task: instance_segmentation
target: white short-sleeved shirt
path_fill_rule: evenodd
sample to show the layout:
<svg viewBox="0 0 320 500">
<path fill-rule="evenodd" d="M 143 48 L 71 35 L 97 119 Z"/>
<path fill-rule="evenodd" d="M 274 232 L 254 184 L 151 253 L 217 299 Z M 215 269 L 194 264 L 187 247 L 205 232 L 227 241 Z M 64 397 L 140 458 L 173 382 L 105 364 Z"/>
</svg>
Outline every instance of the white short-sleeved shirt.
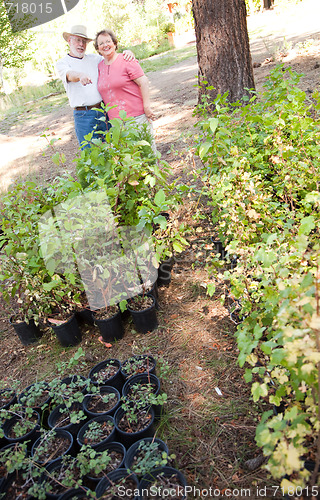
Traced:
<svg viewBox="0 0 320 500">
<path fill-rule="evenodd" d="M 91 106 L 103 100 L 97 88 L 98 76 L 98 65 L 101 60 L 103 60 L 103 57 L 97 54 L 85 54 L 83 58 L 79 58 L 68 55 L 59 60 L 56 64 L 56 67 L 59 75 L 63 82 L 69 101 L 71 107 L 74 108 L 80 106 Z M 68 82 L 66 76 L 69 71 L 83 72 L 91 78 L 92 83 L 84 86 L 79 82 Z"/>
</svg>

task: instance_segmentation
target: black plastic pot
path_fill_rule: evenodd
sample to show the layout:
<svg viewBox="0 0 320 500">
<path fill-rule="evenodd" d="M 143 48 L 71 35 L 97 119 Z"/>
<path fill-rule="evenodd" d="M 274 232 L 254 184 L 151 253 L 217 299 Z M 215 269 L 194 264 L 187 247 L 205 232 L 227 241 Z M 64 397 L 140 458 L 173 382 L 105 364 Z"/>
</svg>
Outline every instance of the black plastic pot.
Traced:
<svg viewBox="0 0 320 500">
<path fill-rule="evenodd" d="M 16 393 L 14 389 L 6 388 L 0 390 L 0 397 L 4 395 L 6 400 L 8 398 L 5 396 L 6 392 L 9 399 L 6 402 L 1 405 L 0 404 L 0 409 L 7 409 L 17 401 L 17 398 Z"/>
<path fill-rule="evenodd" d="M 172 467 L 164 466 L 165 467 L 160 467 L 151 471 L 142 477 L 139 486 L 140 496 L 140 500 L 149 498 L 143 490 L 147 490 L 151 488 L 157 476 L 157 474 L 161 474 L 163 478 L 164 477 L 172 477 L 174 474 L 177 478 L 179 485 L 182 489 L 187 486 L 186 480 L 183 474 L 178 470 Z M 182 496 L 179 495 L 179 499 L 186 499 L 186 493 Z M 153 490 L 151 489 L 151 495 Z"/>
<path fill-rule="evenodd" d="M 100 444 L 103 444 L 108 442 L 115 441 L 115 432 L 114 419 L 112 416 L 108 415 L 101 415 L 97 417 L 95 417 L 86 422 L 80 429 L 77 435 L 77 440 L 78 444 L 81 448 L 84 444 L 89 444 L 92 448 L 96 449 Z M 91 442 L 85 443 L 85 434 L 89 427 L 92 422 L 109 422 L 113 424 L 113 429 L 107 438 L 104 439 L 98 443 L 93 444 L 89 443 Z"/>
<path fill-rule="evenodd" d="M 114 341 L 119 340 L 123 337 L 124 333 L 123 324 L 122 324 L 120 308 L 117 313 L 113 316 L 107 319 L 97 319 L 95 313 L 93 313 L 94 322 L 98 327 L 102 337 L 105 341 L 110 342 Z"/>
<path fill-rule="evenodd" d="M 156 396 L 159 394 L 160 388 L 160 382 L 159 378 L 155 375 L 151 373 L 141 373 L 129 378 L 126 382 L 122 390 L 122 396 L 127 397 L 130 401 L 130 394 L 132 386 L 140 383 L 143 384 L 149 383 L 156 387 L 153 392 Z M 155 413 L 155 418 L 161 417 L 162 405 L 152 405 Z"/>
<path fill-rule="evenodd" d="M 94 321 L 92 311 L 88 308 L 85 308 L 77 310 L 75 314 L 78 322 L 81 323 L 91 325 L 95 324 L 94 323 Z"/>
<path fill-rule="evenodd" d="M 114 470 L 125 467 L 124 466 L 126 454 L 126 450 L 123 444 L 119 442 L 114 441 L 114 442 L 105 443 L 97 446 L 94 450 L 98 453 L 102 453 L 104 451 L 108 451 L 108 453 L 116 452 L 122 454 L 122 459 L 118 466 Z M 106 474 L 106 471 L 102 471 L 100 477 L 93 477 L 89 475 L 86 476 L 86 484 L 91 488 L 89 489 L 95 490 L 97 485 L 100 481 Z"/>
<path fill-rule="evenodd" d="M 147 426 L 143 429 L 139 431 L 135 432 L 125 432 L 119 428 L 119 423 L 122 417 L 124 416 L 125 412 L 121 406 L 116 412 L 114 416 L 115 427 L 116 431 L 116 438 L 128 449 L 131 445 L 137 441 L 147 437 L 154 437 L 154 426 L 155 414 L 153 408 L 148 411 L 151 417 L 149 422 Z"/>
<path fill-rule="evenodd" d="M 143 373 L 147 372 L 155 374 L 156 368 L 156 361 L 151 355 L 147 355 L 142 354 L 142 355 L 133 356 L 129 358 L 122 363 L 121 370 L 121 374 L 125 382 L 129 378 L 139 373 Z M 147 365 L 144 369 L 140 368 L 138 364 L 139 360 L 143 360 L 147 360 L 146 365 Z M 136 364 L 137 370 L 132 369 Z"/>
<path fill-rule="evenodd" d="M 123 384 L 123 379 L 121 373 L 121 362 L 117 359 L 107 359 L 94 366 L 89 373 L 89 377 L 93 384 L 98 385 L 106 385 L 114 387 L 120 391 L 122 390 Z M 117 372 L 113 376 L 109 378 L 101 377 L 101 382 L 97 377 L 100 371 L 109 365 L 113 365 L 118 368 Z"/>
<path fill-rule="evenodd" d="M 8 443 L 17 443 L 28 442 L 28 448 L 31 448 L 32 444 L 35 442 L 39 435 L 40 425 L 40 417 L 39 413 L 34 410 L 33 413 L 35 420 L 32 430 L 20 437 L 10 437 L 10 433 L 14 425 L 18 423 L 21 419 L 16 415 L 6 421 L 3 426 L 4 437 L 5 437 Z"/>
<path fill-rule="evenodd" d="M 33 319 L 29 319 L 29 323 L 23 322 L 17 322 L 19 323 L 13 321 L 13 317 L 10 318 L 10 323 L 13 327 L 19 338 L 22 344 L 26 346 L 32 344 L 36 342 L 41 338 L 43 334 L 35 323 Z"/>
<path fill-rule="evenodd" d="M 53 330 L 57 337 L 61 345 L 64 347 L 76 346 L 80 343 L 82 339 L 82 335 L 75 314 L 73 314 L 69 320 L 61 324 L 57 325 L 49 322 L 49 324 Z"/>
<path fill-rule="evenodd" d="M 66 409 L 66 404 L 61 404 L 54 408 L 49 415 L 48 420 L 48 425 L 50 429 L 58 429 L 65 430 L 71 433 L 75 438 L 79 430 L 84 424 L 88 418 L 79 421 L 75 423 L 58 423 L 61 416 L 70 414 L 68 412 L 82 411 L 82 404 L 76 402 L 71 405 L 71 408 L 65 413 L 62 411 Z"/>
<path fill-rule="evenodd" d="M 28 494 L 27 492 L 30 486 L 30 485 L 26 486 L 26 480 L 22 475 L 21 471 L 17 471 L 17 473 L 9 475 L 2 483 L 0 487 L 0 498 L 8 500 L 13 500 L 19 498 L 23 498 L 23 500 L 34 500 L 34 497 Z"/>
<path fill-rule="evenodd" d="M 153 302 L 151 306 L 146 309 L 139 311 L 135 311 L 130 308 L 130 302 L 128 303 L 128 307 L 135 326 L 138 331 L 139 332 L 144 334 L 151 331 L 155 330 L 158 326 L 157 314 L 156 309 L 155 299 L 153 295 L 147 295 L 151 297 Z"/>
<path fill-rule="evenodd" d="M 67 454 L 73 455 L 74 450 L 73 446 L 74 442 L 73 437 L 71 433 L 65 430 L 59 429 L 54 430 L 55 435 L 52 441 L 57 441 L 61 439 L 66 440 L 67 444 L 64 448 L 60 450 L 61 452 L 59 455 L 59 448 L 56 448 L 57 454 L 56 456 L 52 456 L 52 454 L 44 460 L 39 459 L 37 456 L 37 448 L 43 443 L 44 443 L 48 436 L 52 435 L 53 431 L 51 430 L 46 433 L 45 436 L 41 436 L 36 440 L 32 446 L 31 451 L 31 455 L 37 463 L 45 466 L 63 456 Z"/>
<path fill-rule="evenodd" d="M 109 415 L 113 416 L 120 404 L 120 393 L 115 387 L 107 386 L 99 386 L 99 393 L 101 396 L 113 393 L 116 397 L 116 401 L 111 409 L 106 411 L 96 412 L 89 409 L 88 408 L 92 399 L 95 395 L 94 394 L 86 395 L 82 404 L 84 413 L 90 418 L 93 418 L 100 415 Z"/>
<path fill-rule="evenodd" d="M 135 474 L 128 474 L 128 470 L 120 468 L 115 470 L 111 472 L 104 478 L 99 482 L 95 491 L 98 499 L 101 498 L 104 493 L 107 492 L 108 488 L 113 485 L 117 485 L 117 481 L 121 480 L 123 478 L 127 478 L 132 480 L 135 484 L 133 490 L 138 489 L 139 485 L 139 480 Z M 125 495 L 126 500 L 130 500 L 132 498 L 127 495 Z M 127 487 L 121 483 L 122 489 Z M 120 494 L 118 498 L 121 498 Z M 131 497 L 134 498 L 139 498 L 137 497 Z"/>
<path fill-rule="evenodd" d="M 12 459 L 12 453 L 13 455 L 15 449 L 20 452 L 21 450 L 22 452 L 23 443 L 10 443 L 0 449 L 0 454 L 2 454 L 7 450 L 9 450 L 10 454 L 10 458 Z M 12 474 L 5 473 L 4 467 L 0 467 L 3 475 L 0 475 L 0 491 L 2 490 L 1 489 L 8 477 L 10 477 Z M 26 449 L 24 450 L 25 456 L 27 456 L 27 451 Z"/>
<path fill-rule="evenodd" d="M 174 257 L 171 257 L 160 263 L 158 270 L 158 273 L 157 284 L 159 287 L 169 285 L 171 281 L 171 273 L 174 263 Z"/>
<path fill-rule="evenodd" d="M 49 405 L 51 400 L 51 396 L 49 392 L 49 386 L 47 382 L 42 382 L 38 384 L 32 384 L 27 387 L 19 394 L 18 399 L 19 403 L 25 406 L 31 407 L 39 413 L 40 417 L 41 426 L 47 428 L 47 420 L 49 413 Z M 32 402 L 29 398 L 33 398 L 32 392 L 34 387 L 41 384 L 41 389 L 43 388 L 44 395 L 47 390 L 47 396 L 45 400 L 40 404 L 36 404 L 36 401 Z"/>
<path fill-rule="evenodd" d="M 53 482 L 53 479 L 49 477 L 56 471 L 60 471 L 63 466 L 63 459 L 59 458 L 50 463 L 46 467 L 46 471 L 42 474 L 40 479 L 41 483 Z M 56 489 L 53 488 L 53 491 L 56 491 L 56 493 L 47 491 L 46 494 L 46 500 L 52 500 L 59 499 L 65 492 L 70 490 L 70 488 L 66 486 L 66 487 L 62 486 L 57 480 Z"/>
<path fill-rule="evenodd" d="M 88 499 L 87 493 L 88 489 L 86 487 L 82 487 L 80 488 L 76 488 L 67 490 L 64 494 L 59 497 L 59 500 L 72 500 L 75 498 L 83 498 Z"/>
<path fill-rule="evenodd" d="M 61 384 L 66 384 L 67 386 L 74 385 L 75 385 L 74 389 L 75 390 L 71 392 L 80 392 L 84 394 L 87 392 L 87 389 L 89 381 L 85 376 L 75 374 L 64 378 L 61 380 Z"/>
<path fill-rule="evenodd" d="M 138 441 L 131 445 L 126 454 L 125 458 L 124 467 L 134 473 L 139 477 L 139 474 L 135 468 L 135 461 L 138 456 L 144 452 L 138 447 L 143 443 L 157 443 L 159 452 L 164 452 L 169 456 L 169 450 L 167 444 L 159 438 L 151 437 L 149 438 L 145 438 Z"/>
</svg>

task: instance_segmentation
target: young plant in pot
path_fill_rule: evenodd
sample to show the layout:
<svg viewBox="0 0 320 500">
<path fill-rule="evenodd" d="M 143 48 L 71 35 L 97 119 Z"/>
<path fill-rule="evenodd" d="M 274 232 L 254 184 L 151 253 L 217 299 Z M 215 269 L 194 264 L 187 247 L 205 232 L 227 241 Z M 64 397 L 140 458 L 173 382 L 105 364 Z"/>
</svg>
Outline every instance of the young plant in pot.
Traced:
<svg viewBox="0 0 320 500">
<path fill-rule="evenodd" d="M 77 437 L 77 441 L 80 447 L 86 444 L 90 445 L 92 448 L 96 448 L 100 444 L 109 442 L 114 440 L 115 430 L 115 426 L 113 417 L 109 415 L 102 415 L 93 418 L 84 424 L 79 431 Z"/>
<path fill-rule="evenodd" d="M 83 411 L 81 403 L 74 401 L 69 400 L 64 404 L 59 405 L 50 412 L 48 419 L 48 424 L 49 428 L 54 429 L 63 429 L 69 431 L 75 438 L 80 428 L 87 419 L 87 417 Z"/>
<path fill-rule="evenodd" d="M 109 386 L 92 386 L 90 393 L 86 395 L 83 401 L 83 407 L 84 411 L 89 418 L 92 418 L 101 414 L 112 415 L 114 414 L 120 403 L 120 394 L 118 390 L 113 387 Z"/>
<path fill-rule="evenodd" d="M 152 405 L 155 412 L 155 418 L 159 418 L 161 414 L 163 404 L 167 401 L 167 395 L 164 393 L 160 395 L 160 380 L 153 374 L 148 372 L 133 376 L 127 380 L 123 388 L 122 393 L 123 397 L 134 404 L 139 404 L 144 401 L 147 406 Z"/>
<path fill-rule="evenodd" d="M 96 488 L 95 492 L 98 499 L 109 500 L 114 500 L 122 497 L 123 492 L 126 492 L 126 499 L 131 500 L 138 498 L 138 491 L 139 481 L 136 475 L 132 473 L 130 473 L 125 469 L 120 468 L 111 472 L 104 478 L 99 482 Z"/>
<path fill-rule="evenodd" d="M 50 303 L 51 311 L 47 318 L 47 322 L 56 335 L 61 345 L 65 347 L 75 346 L 81 342 L 82 338 L 82 334 L 77 321 L 75 310 L 79 302 L 80 290 L 63 277 L 59 275 L 55 274 L 49 283 L 45 284 L 46 291 L 50 291 L 51 297 Z"/>
<path fill-rule="evenodd" d="M 90 489 L 95 490 L 98 483 L 105 475 L 119 468 L 123 467 L 126 453 L 125 447 L 119 442 L 112 441 L 112 442 L 101 444 L 94 449 L 91 447 L 86 445 L 81 448 L 80 453 L 77 455 L 78 461 L 82 461 L 85 468 L 85 483 Z M 86 459 L 89 454 L 90 460 Z"/>
<path fill-rule="evenodd" d="M 0 470 L 2 475 L 2 479 L 0 479 L 0 494 L 1 498 L 15 499 L 22 498 L 27 500 L 35 498 L 44 499 L 45 497 L 39 493 L 39 482 L 43 469 L 40 467 L 35 465 L 28 455 L 26 443 L 16 443 L 6 446 L 0 453 Z"/>
<path fill-rule="evenodd" d="M 182 500 L 186 499 L 186 493 L 185 488 L 187 484 L 185 477 L 179 470 L 167 466 L 163 466 L 149 472 L 144 476 L 142 478 L 139 485 L 140 496 L 141 500 L 147 500 L 153 498 L 159 500 L 163 500 L 163 492 L 167 491 L 176 492 L 172 498 L 179 498 Z"/>
<path fill-rule="evenodd" d="M 117 359 L 108 359 L 99 363 L 91 369 L 89 373 L 89 377 L 93 384 L 98 385 L 106 385 L 114 387 L 121 392 L 123 385 L 123 379 L 121 373 L 121 362 Z"/>
<path fill-rule="evenodd" d="M 40 381 L 32 384 L 27 387 L 19 394 L 18 398 L 18 402 L 23 405 L 32 408 L 38 412 L 40 416 L 41 425 L 46 425 L 49 410 L 49 406 L 51 399 L 50 388 L 48 383 L 44 381 Z"/>
<path fill-rule="evenodd" d="M 169 464 L 176 458 L 175 455 L 169 455 L 169 451 L 167 445 L 161 439 L 153 437 L 154 438 L 145 438 L 134 443 L 127 451 L 125 462 L 125 468 L 136 474 L 140 478 L 152 470 Z"/>
<path fill-rule="evenodd" d="M 155 414 L 153 409 L 150 404 L 149 407 L 145 402 L 133 403 L 123 398 L 121 405 L 116 412 L 114 417 L 116 432 L 121 442 L 128 448 L 136 441 L 145 437 L 152 437 L 154 434 L 154 426 Z"/>
<path fill-rule="evenodd" d="M 0 421 L 1 425 L 0 430 L 0 436 L 4 436 L 9 443 L 28 441 L 29 445 L 36 440 L 39 434 L 40 424 L 40 414 L 31 408 L 23 406 L 19 404 L 15 404 L 4 410 L 0 410 Z"/>
<path fill-rule="evenodd" d="M 48 431 L 41 429 L 41 435 L 34 443 L 31 449 L 31 455 L 36 463 L 45 466 L 51 462 L 67 454 L 71 454 L 73 450 L 73 438 L 71 433 L 65 430 L 59 429 L 52 429 Z"/>
<path fill-rule="evenodd" d="M 146 354 L 141 354 L 143 355 L 132 356 L 125 360 L 122 364 L 121 369 L 121 373 L 124 380 L 126 380 L 134 375 L 142 373 L 149 372 L 155 374 L 156 366 L 156 359 L 150 355 Z"/>
</svg>

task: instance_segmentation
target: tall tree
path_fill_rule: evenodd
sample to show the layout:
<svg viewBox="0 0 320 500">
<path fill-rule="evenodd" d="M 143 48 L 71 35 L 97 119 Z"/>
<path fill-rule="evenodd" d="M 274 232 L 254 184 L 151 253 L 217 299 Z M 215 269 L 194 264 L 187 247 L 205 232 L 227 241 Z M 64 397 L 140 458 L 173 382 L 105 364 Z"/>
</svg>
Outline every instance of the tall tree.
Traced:
<svg viewBox="0 0 320 500">
<path fill-rule="evenodd" d="M 0 90 L 3 86 L 3 67 L 16 67 L 18 68 L 23 67 L 25 61 L 30 59 L 33 48 L 31 44 L 34 35 L 27 31 L 23 31 L 15 33 L 12 30 L 4 5 L 0 2 Z"/>
<path fill-rule="evenodd" d="M 196 36 L 199 71 L 199 99 L 203 93 L 209 93 L 213 99 L 220 93 L 229 92 L 229 101 L 234 102 L 247 94 L 246 88 L 254 88 L 253 72 L 247 28 L 245 0 L 192 0 Z M 202 81 L 215 88 L 209 91 L 204 88 Z"/>
</svg>

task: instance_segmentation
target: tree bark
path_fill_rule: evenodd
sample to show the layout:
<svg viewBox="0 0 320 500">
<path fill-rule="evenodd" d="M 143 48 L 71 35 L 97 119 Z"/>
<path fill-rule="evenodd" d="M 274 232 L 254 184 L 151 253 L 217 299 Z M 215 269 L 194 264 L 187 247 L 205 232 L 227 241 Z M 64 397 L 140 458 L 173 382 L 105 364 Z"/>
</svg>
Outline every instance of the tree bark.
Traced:
<svg viewBox="0 0 320 500">
<path fill-rule="evenodd" d="M 227 90 L 229 102 L 234 102 L 248 94 L 247 89 L 254 89 L 254 80 L 247 28 L 245 0 L 192 0 L 192 4 L 195 26 L 199 72 L 198 76 L 199 82 L 199 101 L 203 94 L 209 94 L 213 100 L 218 94 L 224 94 Z M 206 90 L 203 81 L 214 87 L 214 90 Z"/>
</svg>

